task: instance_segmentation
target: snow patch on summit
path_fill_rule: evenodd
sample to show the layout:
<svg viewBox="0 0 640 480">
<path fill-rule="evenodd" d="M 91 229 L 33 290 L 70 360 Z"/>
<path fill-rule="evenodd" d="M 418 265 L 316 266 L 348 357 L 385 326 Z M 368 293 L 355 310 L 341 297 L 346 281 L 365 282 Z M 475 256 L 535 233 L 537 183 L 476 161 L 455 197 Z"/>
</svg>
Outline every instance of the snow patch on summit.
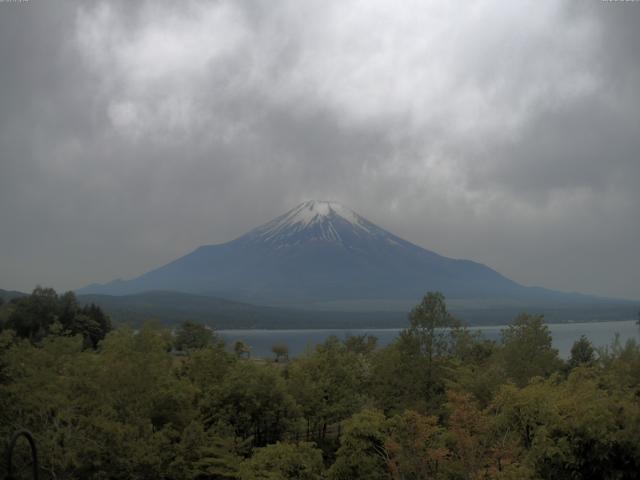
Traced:
<svg viewBox="0 0 640 480">
<path fill-rule="evenodd" d="M 292 210 L 285 215 L 280 224 L 285 224 L 290 226 L 300 224 L 305 227 L 330 217 L 334 214 L 342 218 L 357 227 L 365 228 L 362 224 L 362 218 L 349 209 L 338 203 L 325 201 L 310 201 L 302 204 Z"/>
<path fill-rule="evenodd" d="M 341 236 L 336 228 L 335 221 L 339 219 L 350 224 L 353 229 L 362 233 L 371 234 L 373 225 L 348 208 L 336 202 L 324 201 L 309 201 L 303 203 L 281 216 L 255 230 L 255 235 L 263 241 L 271 242 L 293 236 L 306 230 L 317 229 L 316 239 L 337 242 L 342 242 Z"/>
</svg>

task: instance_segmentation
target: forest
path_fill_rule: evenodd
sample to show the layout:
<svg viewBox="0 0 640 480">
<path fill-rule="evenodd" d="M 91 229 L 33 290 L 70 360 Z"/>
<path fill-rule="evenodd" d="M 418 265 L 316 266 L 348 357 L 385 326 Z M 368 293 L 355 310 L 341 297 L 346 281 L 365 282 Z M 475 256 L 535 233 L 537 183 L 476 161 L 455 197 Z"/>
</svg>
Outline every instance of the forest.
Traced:
<svg viewBox="0 0 640 480">
<path fill-rule="evenodd" d="M 542 316 L 521 314 L 502 330 L 501 341 L 493 342 L 469 331 L 449 314 L 443 295 L 430 291 L 409 314 L 406 327 L 391 345 L 380 348 L 373 336 L 332 337 L 302 357 L 288 358 L 286 345 L 274 345 L 272 359 L 251 358 L 245 345 L 224 345 L 210 328 L 187 320 L 174 330 L 150 322 L 138 329 L 113 325 L 98 306 L 79 306 L 72 292 L 58 295 L 53 290 L 38 288 L 29 296 L 0 304 L 0 438 L 6 439 L 20 427 L 32 431 L 38 446 L 40 479 L 212 479 L 265 480 L 573 479 L 634 479 L 640 470 L 640 346 L 632 340 L 623 345 L 616 338 L 608 348 L 595 349 L 585 337 L 575 342 L 568 359 L 560 359 Z M 20 442 L 13 458 L 19 472 L 28 479 L 30 458 L 27 444 Z M 6 463 L 0 464 L 0 478 L 6 478 Z"/>
</svg>

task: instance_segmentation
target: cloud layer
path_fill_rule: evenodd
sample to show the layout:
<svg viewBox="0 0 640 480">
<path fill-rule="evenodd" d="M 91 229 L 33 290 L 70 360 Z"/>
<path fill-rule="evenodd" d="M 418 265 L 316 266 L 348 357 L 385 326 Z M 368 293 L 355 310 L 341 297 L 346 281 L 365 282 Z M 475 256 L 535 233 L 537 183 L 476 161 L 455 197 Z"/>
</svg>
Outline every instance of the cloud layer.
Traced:
<svg viewBox="0 0 640 480">
<path fill-rule="evenodd" d="M 409 240 L 446 255 L 478 260 L 525 284 L 640 299 L 640 187 L 640 121 L 639 4 L 614 2 L 503 1 L 481 0 L 464 4 L 372 1 L 275 2 L 255 1 L 237 2 L 37 2 L 0 4 L 0 55 L 0 220 L 2 227 L 0 287 L 28 289 L 41 282 L 63 289 L 119 277 L 132 277 L 202 245 L 227 241 L 308 198 L 335 199 Z"/>
</svg>

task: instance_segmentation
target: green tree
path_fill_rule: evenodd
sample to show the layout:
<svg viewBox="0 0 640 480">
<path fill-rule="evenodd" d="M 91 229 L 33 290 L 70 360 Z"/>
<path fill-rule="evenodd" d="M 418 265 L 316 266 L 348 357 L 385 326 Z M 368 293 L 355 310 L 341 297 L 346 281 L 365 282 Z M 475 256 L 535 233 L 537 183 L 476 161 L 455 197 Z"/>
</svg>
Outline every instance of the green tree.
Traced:
<svg viewBox="0 0 640 480">
<path fill-rule="evenodd" d="M 396 341 L 385 348 L 381 349 L 373 354 L 371 362 L 371 374 L 369 378 L 368 389 L 369 394 L 374 400 L 374 404 L 388 414 L 402 411 L 406 408 L 426 409 L 428 391 L 425 380 L 424 371 L 424 363 L 415 349 L 408 350 L 405 342 Z"/>
<path fill-rule="evenodd" d="M 289 349 L 287 345 L 282 343 L 280 343 L 272 346 L 272 351 L 275 355 L 275 361 L 278 362 L 282 359 L 283 359 L 288 362 L 289 356 Z"/>
<path fill-rule="evenodd" d="M 93 304 L 80 307 L 73 292 L 67 292 L 59 297 L 52 288 L 36 287 L 30 296 L 18 299 L 6 323 L 7 327 L 15 330 L 19 337 L 27 338 L 33 343 L 40 342 L 43 338 L 52 333 L 67 336 L 82 335 L 86 348 L 97 348 L 99 342 L 103 340 L 112 327 L 110 319 L 99 307 Z"/>
<path fill-rule="evenodd" d="M 21 298 L 17 301 L 16 306 L 8 320 L 6 326 L 14 330 L 19 337 L 26 338 L 33 343 L 41 341 L 45 336 L 49 334 L 51 328 L 58 318 L 58 298 L 56 292 L 51 288 L 45 288 L 38 286 L 33 291 L 31 295 L 27 297 Z"/>
<path fill-rule="evenodd" d="M 237 360 L 234 355 L 226 351 L 222 342 L 214 345 L 198 350 L 192 352 L 188 357 L 184 358 L 180 365 L 180 374 L 188 379 L 192 385 L 198 388 L 201 393 L 205 392 L 213 386 L 221 383 L 223 379 Z"/>
<path fill-rule="evenodd" d="M 552 337 L 548 327 L 544 324 L 542 315 L 536 315 L 520 314 L 508 328 L 502 330 L 502 353 L 503 367 L 507 377 L 522 387 L 533 377 L 538 376 L 545 377 L 558 370 L 562 367 L 562 362 L 558 356 L 558 351 L 552 347 Z"/>
<path fill-rule="evenodd" d="M 0 363 L 4 380 L 0 385 L 0 434 L 3 439 L 19 427 L 29 428 L 37 438 L 43 478 L 80 478 L 127 479 L 166 478 L 188 428 L 199 416 L 195 397 L 196 389 L 177 375 L 174 369 L 174 360 L 167 349 L 169 338 L 165 331 L 146 326 L 136 332 L 123 328 L 110 334 L 99 352 L 83 349 L 81 337 L 50 336 L 43 338 L 35 349 L 28 340 L 13 340 L 6 343 L 3 332 L 0 347 Z M 206 452 L 195 453 L 204 457 Z M 4 475 L 0 465 L 0 478 Z"/>
<path fill-rule="evenodd" d="M 242 460 L 240 453 L 244 445 L 234 437 L 222 435 L 214 429 L 205 430 L 200 422 L 194 421 L 185 428 L 179 436 L 179 442 L 172 447 L 175 455 L 168 468 L 168 478 L 189 480 L 198 479 L 233 480 L 238 479 L 238 467 Z"/>
<path fill-rule="evenodd" d="M 245 358 L 250 358 L 251 347 L 242 341 L 236 341 L 234 344 L 234 351 L 237 357 L 240 358 L 243 356 L 247 357 Z"/>
<path fill-rule="evenodd" d="M 327 475 L 329 480 L 388 480 L 392 479 L 389 469 L 390 458 L 386 445 L 388 438 L 388 430 L 387 419 L 381 411 L 370 409 L 366 409 L 352 416 L 345 424 L 344 432 L 340 439 L 340 446 L 337 451 L 335 461 L 329 470 Z"/>
<path fill-rule="evenodd" d="M 365 380 L 364 364 L 359 356 L 348 352 L 343 344 L 335 337 L 330 337 L 313 352 L 306 356 L 298 359 L 289 366 L 288 377 L 289 388 L 300 407 L 307 422 L 307 436 L 319 440 L 325 439 L 328 427 L 346 418 L 358 410 L 364 402 L 363 391 Z"/>
<path fill-rule="evenodd" d="M 321 480 L 324 468 L 322 456 L 322 452 L 311 443 L 302 442 L 295 445 L 279 442 L 265 447 L 256 449 L 252 457 L 241 463 L 239 470 L 239 479 L 244 480 Z"/>
<path fill-rule="evenodd" d="M 185 321 L 175 330 L 174 348 L 179 351 L 191 351 L 201 349 L 214 344 L 215 336 L 212 330 L 206 326 L 192 321 Z"/>
<path fill-rule="evenodd" d="M 575 341 L 571 349 L 570 356 L 568 363 L 569 368 L 574 368 L 580 365 L 592 365 L 595 361 L 595 350 L 589 340 L 583 335 L 579 339 Z"/>
<path fill-rule="evenodd" d="M 2 305 L 0 305 L 0 332 L 7 328 L 7 324 L 8 320 L 12 313 L 15 306 L 10 303 L 6 302 Z"/>
<path fill-rule="evenodd" d="M 362 335 L 349 335 L 345 338 L 344 343 L 347 350 L 349 352 L 362 355 L 369 355 L 375 351 L 378 342 L 378 338 L 372 335 L 366 334 Z"/>
<path fill-rule="evenodd" d="M 413 308 L 409 316 L 410 326 L 401 332 L 398 338 L 391 346 L 373 357 L 372 389 L 379 405 L 388 413 L 411 408 L 423 411 L 441 407 L 445 399 L 445 384 L 451 373 L 450 365 L 455 352 L 457 333 L 460 328 L 459 323 L 448 313 L 443 295 L 439 293 L 428 292 L 417 306 Z"/>
<path fill-rule="evenodd" d="M 56 308 L 57 320 L 61 325 L 64 330 L 71 330 L 73 327 L 74 319 L 80 312 L 80 307 L 77 301 L 76 295 L 73 292 L 69 291 L 57 297 L 57 304 Z"/>
<path fill-rule="evenodd" d="M 512 462 L 514 458 L 524 459 L 526 454 L 533 446 L 540 428 L 544 429 L 545 425 L 556 424 L 559 420 L 560 413 L 553 398 L 554 391 L 551 384 L 543 382 L 541 378 L 524 388 L 519 388 L 512 384 L 504 385 L 497 394 L 489 409 L 494 416 L 492 426 L 495 438 L 504 438 L 502 445 L 508 445 L 512 448 L 507 448 L 497 455 L 498 462 L 501 466 Z"/>
<path fill-rule="evenodd" d="M 444 297 L 440 292 L 428 292 L 419 304 L 413 308 L 409 316 L 410 325 L 404 334 L 416 342 L 421 355 L 427 359 L 427 376 L 432 377 L 434 359 L 453 353 L 454 341 L 452 330 L 459 328 L 459 322 L 448 313 Z"/>
<path fill-rule="evenodd" d="M 98 347 L 99 342 L 101 342 L 112 329 L 112 325 L 110 317 L 98 306 L 92 303 L 81 308 L 74 320 L 73 324 L 69 331 L 72 334 L 79 334 L 83 336 L 86 345 L 94 349 Z M 85 320 L 77 320 L 80 316 L 88 317 L 89 321 Z"/>
<path fill-rule="evenodd" d="M 445 444 L 445 429 L 439 425 L 436 417 L 422 415 L 417 412 L 409 410 L 395 416 L 389 420 L 389 437 L 385 445 L 388 456 L 388 465 L 393 479 L 402 480 L 406 478 L 423 479 L 434 479 L 445 478 L 445 467 L 449 452 Z"/>
<path fill-rule="evenodd" d="M 482 407 L 486 407 L 490 402 L 504 380 L 504 374 L 499 357 L 500 351 L 495 341 L 485 339 L 481 332 L 471 332 L 465 328 L 459 328 L 454 333 L 455 341 L 454 356 L 449 367 L 450 371 L 448 381 L 448 388 L 455 388 L 472 394 Z"/>
<path fill-rule="evenodd" d="M 618 386 L 626 388 L 632 391 L 640 391 L 640 346 L 635 339 L 629 339 L 623 346 L 617 333 L 611 345 L 598 350 L 598 363 L 605 369 L 607 379 L 612 386 Z"/>
<path fill-rule="evenodd" d="M 578 366 L 564 383 L 558 375 L 546 380 L 539 379 L 520 389 L 512 385 L 503 387 L 493 404 L 498 435 L 515 435 L 521 450 L 517 456 L 520 463 L 528 466 L 535 472 L 535 478 L 567 480 L 572 479 L 624 479 L 637 477 L 637 470 L 640 466 L 640 459 L 637 443 L 640 439 L 640 407 L 634 397 L 618 385 L 608 385 L 596 370 Z"/>
<path fill-rule="evenodd" d="M 278 369 L 274 366 L 242 361 L 234 364 L 228 371 L 220 384 L 211 386 L 204 394 L 201 405 L 204 416 L 205 427 L 210 427 L 219 424 L 228 425 L 233 429 L 234 435 L 244 440 L 251 439 L 254 446 L 262 446 L 282 439 L 284 433 L 291 429 L 297 417 L 298 409 L 294 400 L 287 390 L 285 382 Z"/>
</svg>

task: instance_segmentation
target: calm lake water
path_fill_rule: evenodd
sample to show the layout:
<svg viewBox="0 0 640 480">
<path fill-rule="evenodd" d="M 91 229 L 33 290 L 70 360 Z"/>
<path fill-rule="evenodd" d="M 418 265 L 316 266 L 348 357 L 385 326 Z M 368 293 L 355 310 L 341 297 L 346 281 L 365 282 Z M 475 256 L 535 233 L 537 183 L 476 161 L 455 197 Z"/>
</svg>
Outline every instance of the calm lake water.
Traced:
<svg viewBox="0 0 640 480">
<path fill-rule="evenodd" d="M 378 345 L 383 346 L 389 344 L 397 336 L 401 329 L 326 329 L 304 330 L 219 330 L 218 333 L 231 349 L 233 342 L 240 340 L 248 344 L 251 348 L 252 357 L 272 357 L 271 347 L 275 344 L 282 343 L 288 345 L 290 356 L 300 356 L 310 349 L 326 340 L 329 336 L 334 335 L 341 339 L 347 336 L 368 334 L 378 337 Z M 610 345 L 617 333 L 623 343 L 630 339 L 640 340 L 640 330 L 634 319 L 629 321 L 556 324 L 547 324 L 552 334 L 554 347 L 558 349 L 562 357 L 568 357 L 573 342 L 584 335 L 597 347 Z M 499 340 L 501 330 L 506 326 L 485 326 L 483 327 L 469 327 L 473 331 L 481 331 L 485 338 L 493 340 Z"/>
</svg>

